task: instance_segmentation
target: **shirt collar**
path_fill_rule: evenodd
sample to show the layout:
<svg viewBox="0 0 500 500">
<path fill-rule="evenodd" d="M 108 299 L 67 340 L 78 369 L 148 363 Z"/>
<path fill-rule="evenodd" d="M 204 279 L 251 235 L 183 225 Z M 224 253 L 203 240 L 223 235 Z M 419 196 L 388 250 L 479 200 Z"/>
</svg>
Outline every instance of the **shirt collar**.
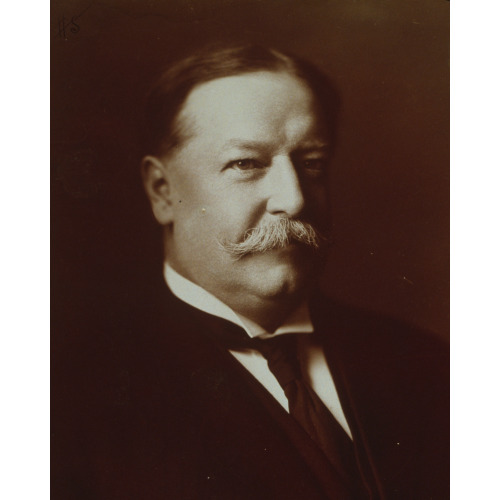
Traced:
<svg viewBox="0 0 500 500">
<path fill-rule="evenodd" d="M 177 298 L 190 305 L 200 310 L 227 320 L 243 328 L 251 338 L 258 337 L 263 339 L 276 336 L 280 334 L 295 333 L 312 333 L 314 329 L 311 321 L 309 307 L 306 300 L 290 315 L 282 325 L 273 332 L 268 332 L 263 328 L 251 320 L 237 313 L 209 292 L 177 273 L 166 261 L 164 267 L 164 277 L 167 284 L 171 291 Z"/>
</svg>

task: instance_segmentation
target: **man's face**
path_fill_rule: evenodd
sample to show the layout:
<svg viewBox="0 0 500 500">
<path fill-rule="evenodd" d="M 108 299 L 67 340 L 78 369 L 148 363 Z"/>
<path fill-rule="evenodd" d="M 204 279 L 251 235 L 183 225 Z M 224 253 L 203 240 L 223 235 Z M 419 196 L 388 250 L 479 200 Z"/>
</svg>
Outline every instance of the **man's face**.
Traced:
<svg viewBox="0 0 500 500">
<path fill-rule="evenodd" d="M 172 211 L 172 222 L 168 230 L 166 243 L 169 263 L 179 272 L 233 307 L 242 309 L 245 301 L 252 303 L 296 295 L 309 283 L 318 265 L 318 254 L 305 245 L 293 243 L 281 248 L 249 254 L 237 259 L 226 250 L 221 243 L 240 243 L 249 229 L 282 217 L 305 221 L 324 229 L 328 214 L 325 171 L 328 161 L 328 144 L 316 116 L 314 100 L 310 90 L 301 80 L 287 74 L 264 71 L 217 79 L 200 85 L 189 94 L 178 119 L 187 133 L 183 143 L 161 160 L 166 167 Z"/>
</svg>

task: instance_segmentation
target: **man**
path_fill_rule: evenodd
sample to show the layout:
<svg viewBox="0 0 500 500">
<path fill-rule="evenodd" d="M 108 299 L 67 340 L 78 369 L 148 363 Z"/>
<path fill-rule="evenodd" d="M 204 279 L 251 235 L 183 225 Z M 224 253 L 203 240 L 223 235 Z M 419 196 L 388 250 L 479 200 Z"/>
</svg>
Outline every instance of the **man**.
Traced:
<svg viewBox="0 0 500 500">
<path fill-rule="evenodd" d="M 85 453 L 96 462 L 85 486 L 88 498 L 359 499 L 447 498 L 447 442 L 446 351 L 428 336 L 401 324 L 330 303 L 314 289 L 324 261 L 329 237 L 327 178 L 333 149 L 336 103 L 327 79 L 307 63 L 277 51 L 252 45 L 203 51 L 174 65 L 162 77 L 150 95 L 146 116 L 147 153 L 142 162 L 142 178 L 155 218 L 163 228 L 165 285 L 147 311 L 136 313 L 135 335 L 125 361 L 120 360 L 122 401 L 96 418 L 100 423 Z"/>
</svg>

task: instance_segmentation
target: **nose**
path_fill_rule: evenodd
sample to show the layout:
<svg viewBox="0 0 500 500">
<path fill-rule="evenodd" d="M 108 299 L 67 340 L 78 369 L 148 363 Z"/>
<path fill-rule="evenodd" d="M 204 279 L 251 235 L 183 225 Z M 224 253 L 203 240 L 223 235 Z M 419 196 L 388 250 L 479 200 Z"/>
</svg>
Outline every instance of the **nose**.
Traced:
<svg viewBox="0 0 500 500">
<path fill-rule="evenodd" d="M 293 164 L 289 157 L 284 155 L 275 157 L 268 175 L 269 189 L 269 194 L 267 202 L 267 211 L 274 215 L 283 215 L 292 218 L 296 217 L 303 211 L 305 204 L 305 200 L 299 177 Z"/>
</svg>

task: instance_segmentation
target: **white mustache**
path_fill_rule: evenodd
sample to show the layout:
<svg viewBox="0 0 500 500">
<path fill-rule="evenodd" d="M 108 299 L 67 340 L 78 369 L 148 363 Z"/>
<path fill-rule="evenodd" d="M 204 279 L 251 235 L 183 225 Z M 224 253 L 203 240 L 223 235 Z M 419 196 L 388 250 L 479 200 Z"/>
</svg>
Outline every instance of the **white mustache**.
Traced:
<svg viewBox="0 0 500 500">
<path fill-rule="evenodd" d="M 226 242 L 219 242 L 223 249 L 234 257 L 238 259 L 253 253 L 260 253 L 285 247 L 293 241 L 296 241 L 312 248 L 318 250 L 327 239 L 315 227 L 308 223 L 297 220 L 281 217 L 281 218 L 269 220 L 256 227 L 246 231 L 242 242 L 238 243 Z"/>
</svg>

